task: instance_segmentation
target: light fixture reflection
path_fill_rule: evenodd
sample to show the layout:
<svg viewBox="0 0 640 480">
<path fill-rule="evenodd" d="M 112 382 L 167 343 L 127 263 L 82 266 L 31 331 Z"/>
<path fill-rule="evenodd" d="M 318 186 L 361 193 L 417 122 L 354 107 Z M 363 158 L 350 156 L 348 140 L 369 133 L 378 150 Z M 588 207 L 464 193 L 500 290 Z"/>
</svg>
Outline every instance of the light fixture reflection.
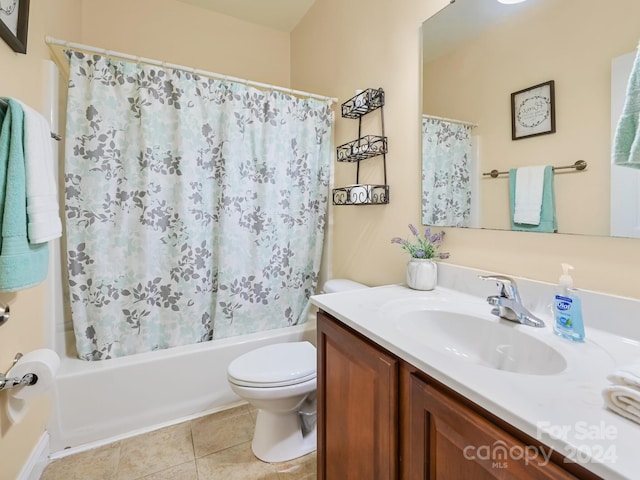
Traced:
<svg viewBox="0 0 640 480">
<path fill-rule="evenodd" d="M 520 3 L 526 0 L 498 0 L 499 3 L 506 4 L 513 4 Z"/>
</svg>

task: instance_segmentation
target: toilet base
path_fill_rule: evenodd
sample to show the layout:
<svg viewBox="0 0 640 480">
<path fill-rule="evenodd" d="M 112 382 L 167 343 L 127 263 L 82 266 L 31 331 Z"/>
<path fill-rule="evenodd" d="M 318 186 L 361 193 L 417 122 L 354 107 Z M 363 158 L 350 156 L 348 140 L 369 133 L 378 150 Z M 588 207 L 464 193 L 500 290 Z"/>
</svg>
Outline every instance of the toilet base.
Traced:
<svg viewBox="0 0 640 480">
<path fill-rule="evenodd" d="M 259 409 L 257 416 L 252 446 L 252 450 L 255 456 L 262 461 L 271 463 L 288 461 L 308 454 L 316 450 L 317 440 L 315 428 L 311 431 L 303 435 L 301 424 L 300 414 L 296 411 L 289 413 L 281 414 Z"/>
</svg>

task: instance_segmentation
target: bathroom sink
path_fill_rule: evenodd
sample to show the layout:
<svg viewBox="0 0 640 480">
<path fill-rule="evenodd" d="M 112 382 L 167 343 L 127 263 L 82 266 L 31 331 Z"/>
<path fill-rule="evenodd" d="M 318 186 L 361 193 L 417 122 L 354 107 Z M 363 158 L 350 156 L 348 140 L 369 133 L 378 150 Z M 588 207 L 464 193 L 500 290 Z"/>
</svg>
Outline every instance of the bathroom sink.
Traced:
<svg viewBox="0 0 640 480">
<path fill-rule="evenodd" d="M 493 369 L 522 374 L 539 375 L 553 375 L 561 372 L 566 368 L 567 364 L 563 356 L 552 347 L 540 340 L 521 331 L 517 324 L 499 320 L 489 320 L 469 314 L 439 310 L 417 310 L 404 313 L 397 318 L 396 327 L 403 334 L 433 350 L 460 360 Z"/>
</svg>

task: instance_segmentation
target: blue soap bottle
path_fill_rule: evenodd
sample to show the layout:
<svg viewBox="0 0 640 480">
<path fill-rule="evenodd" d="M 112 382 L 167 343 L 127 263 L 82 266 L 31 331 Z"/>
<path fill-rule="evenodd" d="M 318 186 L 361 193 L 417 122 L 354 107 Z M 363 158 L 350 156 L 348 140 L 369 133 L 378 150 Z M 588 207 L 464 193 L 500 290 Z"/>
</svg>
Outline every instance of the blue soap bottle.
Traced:
<svg viewBox="0 0 640 480">
<path fill-rule="evenodd" d="M 585 337 L 581 301 L 573 287 L 573 280 L 568 271 L 573 268 L 570 264 L 562 263 L 563 274 L 561 276 L 559 282 L 559 292 L 555 295 L 553 307 L 555 320 L 554 327 L 555 334 L 572 341 L 577 342 L 583 342 Z"/>
</svg>

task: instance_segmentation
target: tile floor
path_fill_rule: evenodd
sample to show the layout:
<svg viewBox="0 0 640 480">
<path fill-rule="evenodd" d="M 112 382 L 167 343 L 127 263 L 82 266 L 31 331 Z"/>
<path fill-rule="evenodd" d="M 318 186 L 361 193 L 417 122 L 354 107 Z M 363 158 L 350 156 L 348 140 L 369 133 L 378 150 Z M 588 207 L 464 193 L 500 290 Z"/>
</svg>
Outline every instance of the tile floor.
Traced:
<svg viewBox="0 0 640 480">
<path fill-rule="evenodd" d="M 238 407 L 126 439 L 91 450 L 79 453 L 50 462 L 40 480 L 286 480 L 316 480 L 316 453 L 288 462 L 270 464 L 262 462 L 254 457 L 250 447 L 256 411 L 251 407 L 244 405 Z"/>
</svg>

